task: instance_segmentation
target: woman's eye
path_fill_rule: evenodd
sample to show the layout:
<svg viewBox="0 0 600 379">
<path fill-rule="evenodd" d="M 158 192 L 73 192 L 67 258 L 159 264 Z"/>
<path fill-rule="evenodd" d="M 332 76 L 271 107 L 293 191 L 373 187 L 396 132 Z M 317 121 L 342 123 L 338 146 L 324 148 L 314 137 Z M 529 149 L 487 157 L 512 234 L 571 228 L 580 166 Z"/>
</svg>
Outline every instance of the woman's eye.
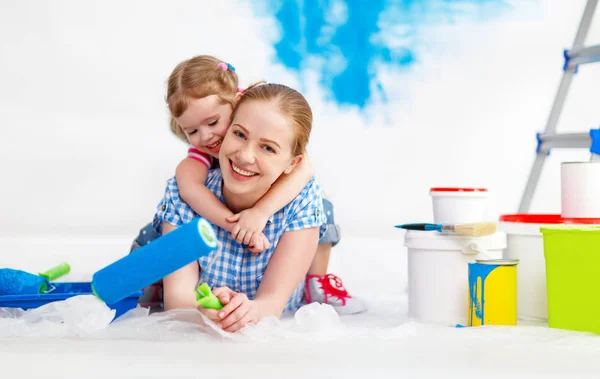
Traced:
<svg viewBox="0 0 600 379">
<path fill-rule="evenodd" d="M 271 147 L 267 145 L 264 145 L 263 147 L 266 151 L 271 153 L 275 153 L 275 150 Z"/>
<path fill-rule="evenodd" d="M 208 123 L 209 126 L 213 126 L 217 124 L 218 122 L 218 120 L 214 120 L 214 121 Z"/>
<path fill-rule="evenodd" d="M 196 133 L 197 131 L 198 130 L 193 130 L 187 133 L 188 135 L 192 135 Z"/>
</svg>

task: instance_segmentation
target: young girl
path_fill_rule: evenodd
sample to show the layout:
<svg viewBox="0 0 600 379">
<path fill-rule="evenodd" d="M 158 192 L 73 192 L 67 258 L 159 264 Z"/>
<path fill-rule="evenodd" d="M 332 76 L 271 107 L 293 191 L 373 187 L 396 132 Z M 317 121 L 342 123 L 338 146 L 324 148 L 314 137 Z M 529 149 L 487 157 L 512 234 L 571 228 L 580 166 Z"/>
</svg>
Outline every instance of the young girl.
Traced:
<svg viewBox="0 0 600 379">
<path fill-rule="evenodd" d="M 178 165 L 175 175 L 180 196 L 194 211 L 215 225 L 229 232 L 238 243 L 246 245 L 255 255 L 270 248 L 272 242 L 267 239 L 263 231 L 275 214 L 296 197 L 313 176 L 313 169 L 306 156 L 291 174 L 279 177 L 262 197 L 251 207 L 235 213 L 226 207 L 204 184 L 211 168 L 219 167 L 218 159 L 222 143 L 230 124 L 233 109 L 244 93 L 238 86 L 238 79 L 233 66 L 214 57 L 205 55 L 195 57 L 178 64 L 169 77 L 166 101 L 171 115 L 171 131 L 190 146 L 187 157 Z M 323 201 L 326 215 L 331 224 L 319 244 L 317 255 L 308 272 L 306 297 L 308 301 L 327 302 L 338 309 L 340 313 L 355 313 L 367 309 L 361 301 L 350 297 L 337 276 L 326 274 L 330 248 L 339 241 L 338 227 L 333 224 L 333 209 L 329 201 Z M 134 249 L 160 236 L 147 224 L 134 244 Z M 238 174 L 250 180 L 254 173 L 238 170 Z M 265 145 L 266 152 L 271 149 Z M 154 295 L 154 301 L 159 297 Z"/>
</svg>

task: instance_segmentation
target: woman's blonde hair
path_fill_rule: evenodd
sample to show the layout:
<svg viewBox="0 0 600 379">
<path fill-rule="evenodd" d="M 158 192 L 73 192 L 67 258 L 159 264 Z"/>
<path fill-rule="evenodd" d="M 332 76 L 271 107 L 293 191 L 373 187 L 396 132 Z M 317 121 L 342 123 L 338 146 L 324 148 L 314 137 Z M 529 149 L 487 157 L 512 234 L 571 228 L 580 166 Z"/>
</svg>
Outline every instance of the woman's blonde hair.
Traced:
<svg viewBox="0 0 600 379">
<path fill-rule="evenodd" d="M 188 142 L 186 135 L 175 119 L 183 114 L 187 109 L 191 100 L 203 98 L 215 94 L 223 104 L 230 104 L 233 108 L 235 104 L 235 98 L 238 91 L 238 77 L 233 66 L 215 57 L 207 55 L 200 55 L 179 63 L 172 72 L 168 80 L 166 101 L 171 115 L 170 128 L 173 133 L 185 142 Z"/>
<path fill-rule="evenodd" d="M 267 84 L 258 83 L 251 86 L 245 90 L 243 95 L 235 106 L 230 119 L 233 121 L 238 110 L 241 105 L 254 101 L 263 101 L 267 102 L 271 101 L 288 120 L 294 128 L 295 137 L 293 149 L 293 156 L 304 154 L 310 135 L 312 127 L 312 111 L 304 96 L 297 91 L 291 88 L 281 84 L 265 83 Z"/>
</svg>

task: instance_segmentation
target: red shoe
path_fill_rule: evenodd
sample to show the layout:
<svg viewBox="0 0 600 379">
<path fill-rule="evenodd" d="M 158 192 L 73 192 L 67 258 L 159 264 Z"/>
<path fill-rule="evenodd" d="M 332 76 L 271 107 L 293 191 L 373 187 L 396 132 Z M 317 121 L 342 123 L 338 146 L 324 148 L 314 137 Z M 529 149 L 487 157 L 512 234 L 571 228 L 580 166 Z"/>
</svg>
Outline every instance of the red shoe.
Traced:
<svg viewBox="0 0 600 379">
<path fill-rule="evenodd" d="M 324 276 L 308 275 L 305 280 L 304 300 L 308 304 L 315 302 L 331 305 L 339 315 L 345 315 L 361 313 L 366 311 L 367 307 L 364 301 L 358 298 L 351 296 L 344 287 L 341 279 L 333 274 L 327 274 Z"/>
</svg>

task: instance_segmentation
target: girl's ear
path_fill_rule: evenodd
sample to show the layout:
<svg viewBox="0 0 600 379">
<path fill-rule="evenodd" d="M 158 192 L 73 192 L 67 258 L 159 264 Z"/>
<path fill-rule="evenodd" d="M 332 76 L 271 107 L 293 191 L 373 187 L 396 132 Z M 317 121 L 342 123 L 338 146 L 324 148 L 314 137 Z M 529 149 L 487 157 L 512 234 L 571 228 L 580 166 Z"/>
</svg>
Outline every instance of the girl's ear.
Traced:
<svg viewBox="0 0 600 379">
<path fill-rule="evenodd" d="M 297 165 L 300 164 L 303 158 L 303 155 L 299 155 L 294 158 L 293 159 L 290 164 L 284 171 L 285 174 L 290 174 Z"/>
<path fill-rule="evenodd" d="M 243 95 L 243 92 L 238 91 L 235 96 L 235 99 L 236 103 L 239 102 L 239 101 Z"/>
</svg>

